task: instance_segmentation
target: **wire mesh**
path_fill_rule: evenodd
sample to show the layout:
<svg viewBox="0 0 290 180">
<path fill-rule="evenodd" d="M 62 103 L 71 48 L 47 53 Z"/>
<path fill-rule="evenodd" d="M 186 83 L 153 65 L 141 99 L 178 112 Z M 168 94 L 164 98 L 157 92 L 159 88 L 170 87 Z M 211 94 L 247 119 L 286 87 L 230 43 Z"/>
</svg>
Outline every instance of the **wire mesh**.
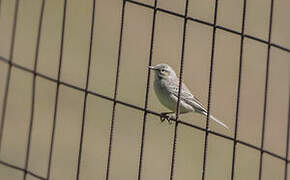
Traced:
<svg viewBox="0 0 290 180">
<path fill-rule="evenodd" d="M 148 109 L 148 102 L 151 72 L 148 69 L 147 76 L 145 102 L 144 107 L 142 107 L 123 101 L 117 99 L 122 48 L 122 41 L 123 37 L 126 8 L 126 4 L 131 3 L 152 10 L 152 21 L 151 38 L 148 65 L 152 65 L 152 58 L 154 49 L 155 25 L 158 12 L 162 12 L 183 19 L 182 52 L 181 51 L 178 102 L 180 104 L 180 91 L 182 83 L 187 22 L 192 21 L 212 27 L 212 38 L 208 93 L 208 114 L 205 128 L 200 127 L 186 122 L 179 119 L 179 110 L 177 105 L 176 119 L 172 119 L 175 123 L 172 155 L 171 159 L 170 180 L 174 180 L 174 175 L 177 143 L 178 139 L 178 125 L 181 124 L 205 132 L 204 150 L 202 175 L 202 179 L 206 179 L 207 156 L 208 136 L 209 134 L 227 139 L 233 142 L 233 149 L 231 173 L 231 179 L 234 179 L 235 175 L 236 149 L 237 144 L 241 144 L 260 152 L 259 175 L 259 179 L 262 179 L 263 161 L 263 155 L 266 154 L 284 161 L 285 162 L 284 179 L 287 180 L 288 163 L 290 162 L 288 158 L 289 143 L 290 109 L 288 111 L 288 122 L 286 148 L 286 155 L 282 156 L 264 149 L 264 145 L 268 90 L 270 58 L 270 51 L 273 46 L 284 52 L 290 53 L 290 49 L 271 42 L 271 37 L 273 20 L 274 0 L 271 0 L 270 11 L 268 41 L 246 34 L 245 33 L 245 25 L 247 0 L 243 0 L 243 10 L 241 32 L 217 25 L 217 18 L 219 1 L 215 0 L 214 22 L 212 23 L 188 16 L 188 7 L 191 0 L 186 0 L 184 14 L 182 14 L 158 7 L 158 0 L 154 0 L 154 6 L 131 0 L 123 0 L 117 64 L 115 85 L 113 98 L 88 90 L 89 84 L 91 60 L 95 22 L 96 0 L 92 0 L 92 5 L 90 31 L 90 45 L 86 78 L 86 84 L 84 88 L 62 81 L 61 80 L 63 50 L 65 38 L 67 9 L 67 0 L 64 0 L 63 9 L 61 40 L 57 79 L 52 78 L 37 71 L 37 65 L 40 43 L 45 5 L 46 0 L 42 0 L 41 9 L 39 19 L 37 39 L 33 70 L 13 62 L 14 49 L 19 7 L 19 0 L 15 0 L 15 6 L 11 42 L 9 59 L 0 56 L 0 60 L 8 64 L 7 78 L 1 116 L 0 137 L 0 153 L 1 151 L 6 112 L 11 75 L 11 69 L 16 68 L 33 74 L 31 110 L 30 117 L 29 130 L 27 140 L 25 163 L 24 169 L 4 161 L 0 160 L 1 164 L 24 173 L 23 179 L 30 175 L 38 179 L 47 180 L 51 179 L 50 175 L 54 148 L 55 134 L 55 129 L 57 122 L 57 117 L 59 93 L 60 86 L 65 86 L 85 93 L 82 115 L 82 119 L 81 136 L 79 144 L 78 162 L 76 179 L 80 179 L 80 171 L 82 155 L 83 138 L 85 130 L 85 123 L 87 99 L 89 94 L 95 96 L 111 101 L 113 104 L 107 162 L 106 167 L 106 180 L 110 179 L 111 156 L 112 152 L 114 136 L 114 124 L 117 104 L 121 104 L 140 111 L 144 113 L 142 126 L 142 130 L 138 168 L 138 180 L 142 179 L 142 175 L 143 153 L 145 144 L 146 124 L 147 115 L 152 114 L 156 116 L 162 116 L 158 113 Z M 240 36 L 240 46 L 239 69 L 237 89 L 237 98 L 235 122 L 234 137 L 229 136 L 213 131 L 209 129 L 209 120 L 212 90 L 212 83 L 214 63 L 215 43 L 215 38 L 217 29 Z M 245 38 L 251 39 L 260 43 L 267 45 L 267 58 L 265 80 L 264 103 L 261 146 L 257 146 L 238 139 L 237 135 L 239 123 L 239 111 L 243 61 L 244 42 Z M 50 145 L 49 159 L 47 173 L 46 177 L 39 176 L 28 169 L 30 150 L 31 136 L 33 129 L 35 98 L 36 77 L 40 77 L 55 83 L 56 89 L 53 124 Z"/>
</svg>

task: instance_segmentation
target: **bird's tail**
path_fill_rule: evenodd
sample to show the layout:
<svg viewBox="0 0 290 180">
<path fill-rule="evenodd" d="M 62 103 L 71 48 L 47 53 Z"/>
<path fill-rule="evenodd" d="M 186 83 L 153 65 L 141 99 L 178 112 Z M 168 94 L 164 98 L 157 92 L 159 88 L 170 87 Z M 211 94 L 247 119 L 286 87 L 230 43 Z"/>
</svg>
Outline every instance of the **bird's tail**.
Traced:
<svg viewBox="0 0 290 180">
<path fill-rule="evenodd" d="M 224 127 L 229 130 L 229 127 L 225 124 L 219 120 L 214 117 L 215 116 L 210 115 L 210 119 L 211 119 Z M 207 116 L 207 113 L 206 112 L 202 113 L 206 116 Z"/>
</svg>

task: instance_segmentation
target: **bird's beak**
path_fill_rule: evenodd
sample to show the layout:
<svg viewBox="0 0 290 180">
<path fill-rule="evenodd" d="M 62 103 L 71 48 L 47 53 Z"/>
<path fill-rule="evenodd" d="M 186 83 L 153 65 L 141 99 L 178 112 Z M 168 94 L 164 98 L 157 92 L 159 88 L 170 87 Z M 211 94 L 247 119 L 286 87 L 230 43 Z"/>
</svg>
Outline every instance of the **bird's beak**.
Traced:
<svg viewBox="0 0 290 180">
<path fill-rule="evenodd" d="M 149 69 L 156 70 L 156 67 L 152 66 L 148 66 Z"/>
</svg>

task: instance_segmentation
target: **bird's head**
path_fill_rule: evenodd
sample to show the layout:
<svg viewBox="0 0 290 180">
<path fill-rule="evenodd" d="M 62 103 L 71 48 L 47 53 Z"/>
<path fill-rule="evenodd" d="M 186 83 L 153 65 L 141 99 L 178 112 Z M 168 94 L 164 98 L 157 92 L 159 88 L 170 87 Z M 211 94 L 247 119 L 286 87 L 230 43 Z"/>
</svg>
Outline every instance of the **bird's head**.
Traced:
<svg viewBox="0 0 290 180">
<path fill-rule="evenodd" d="M 154 66 L 149 66 L 150 69 L 154 70 L 155 74 L 155 78 L 162 79 L 168 79 L 177 78 L 176 73 L 174 71 L 169 65 L 165 64 L 158 64 Z"/>
</svg>

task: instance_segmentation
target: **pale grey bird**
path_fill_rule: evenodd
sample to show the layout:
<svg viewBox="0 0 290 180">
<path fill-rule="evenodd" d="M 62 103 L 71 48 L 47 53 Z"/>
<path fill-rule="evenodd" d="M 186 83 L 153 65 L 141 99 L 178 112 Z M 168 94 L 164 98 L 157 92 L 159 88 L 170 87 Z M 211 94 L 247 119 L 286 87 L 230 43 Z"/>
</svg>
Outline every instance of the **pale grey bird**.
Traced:
<svg viewBox="0 0 290 180">
<path fill-rule="evenodd" d="M 173 69 L 169 65 L 165 64 L 159 64 L 155 66 L 149 66 L 149 68 L 155 71 L 154 89 L 157 96 L 161 104 L 173 112 L 165 112 L 161 113 L 161 121 L 164 121 L 166 118 L 169 122 L 170 117 L 169 114 L 175 114 L 178 99 L 179 83 L 179 79 Z M 184 83 L 182 83 L 182 87 L 180 95 L 180 100 L 179 113 L 181 114 L 191 112 L 196 112 L 201 114 L 207 116 L 207 110 L 195 96 L 194 97 Z M 229 129 L 227 125 L 215 118 L 214 116 L 210 115 L 210 119 L 214 120 L 214 121 L 228 129 Z"/>
</svg>

